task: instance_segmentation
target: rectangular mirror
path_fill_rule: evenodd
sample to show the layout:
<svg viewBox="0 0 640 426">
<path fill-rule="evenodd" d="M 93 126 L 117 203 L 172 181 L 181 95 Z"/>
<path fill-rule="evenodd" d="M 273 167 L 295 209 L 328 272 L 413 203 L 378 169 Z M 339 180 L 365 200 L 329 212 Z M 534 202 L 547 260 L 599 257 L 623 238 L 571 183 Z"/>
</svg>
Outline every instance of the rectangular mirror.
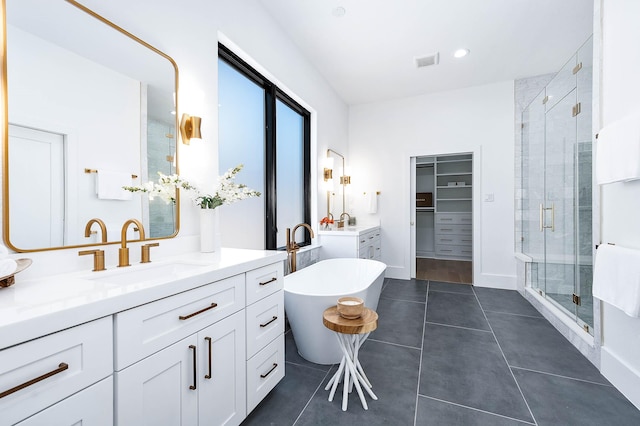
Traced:
<svg viewBox="0 0 640 426">
<path fill-rule="evenodd" d="M 94 226 L 95 233 L 85 236 L 85 225 L 93 218 L 101 218 L 107 226 L 106 243 L 119 242 L 121 225 L 129 218 L 142 219 L 148 239 L 175 237 L 179 228 L 178 208 L 157 198 L 150 202 L 146 196 L 119 191 L 121 181 L 130 186 L 157 179 L 157 171 L 169 175 L 177 172 L 177 126 L 175 97 L 178 81 L 177 65 L 170 57 L 72 0 L 3 0 L 4 22 L 2 87 L 5 113 L 3 123 L 3 237 L 6 245 L 16 251 L 34 251 L 102 244 L 101 228 Z"/>
</svg>

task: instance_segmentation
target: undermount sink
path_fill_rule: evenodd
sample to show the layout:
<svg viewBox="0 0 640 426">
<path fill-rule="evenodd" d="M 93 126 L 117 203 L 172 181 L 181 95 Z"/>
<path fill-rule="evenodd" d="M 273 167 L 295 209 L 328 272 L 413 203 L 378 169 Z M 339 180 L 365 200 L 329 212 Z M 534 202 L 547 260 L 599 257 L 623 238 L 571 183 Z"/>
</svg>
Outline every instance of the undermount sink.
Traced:
<svg viewBox="0 0 640 426">
<path fill-rule="evenodd" d="M 96 282 L 125 285 L 142 282 L 157 281 L 169 281 L 179 279 L 189 275 L 193 272 L 206 266 L 203 264 L 180 262 L 174 262 L 170 263 L 166 263 L 139 265 L 124 267 L 113 270 L 95 272 L 82 278 Z"/>
</svg>

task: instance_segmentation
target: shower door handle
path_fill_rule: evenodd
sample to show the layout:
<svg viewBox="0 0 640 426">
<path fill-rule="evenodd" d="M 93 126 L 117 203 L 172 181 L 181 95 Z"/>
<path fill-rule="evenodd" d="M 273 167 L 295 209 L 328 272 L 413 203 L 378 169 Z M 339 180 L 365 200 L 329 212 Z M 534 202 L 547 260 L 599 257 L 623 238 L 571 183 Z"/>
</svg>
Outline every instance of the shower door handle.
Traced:
<svg viewBox="0 0 640 426">
<path fill-rule="evenodd" d="M 550 229 L 553 233 L 555 230 L 555 205 L 553 202 L 550 207 L 546 207 L 540 202 L 539 209 L 539 219 L 540 229 L 541 233 L 545 229 Z M 551 210 L 551 226 L 546 226 L 545 213 L 546 210 Z"/>
</svg>

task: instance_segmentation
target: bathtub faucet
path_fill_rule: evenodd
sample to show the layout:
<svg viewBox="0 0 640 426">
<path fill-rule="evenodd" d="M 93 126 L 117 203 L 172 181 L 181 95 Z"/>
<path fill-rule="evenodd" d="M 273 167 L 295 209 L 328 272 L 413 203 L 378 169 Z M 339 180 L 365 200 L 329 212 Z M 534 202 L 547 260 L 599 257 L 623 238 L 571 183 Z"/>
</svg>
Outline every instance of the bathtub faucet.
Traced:
<svg viewBox="0 0 640 426">
<path fill-rule="evenodd" d="M 289 255 L 290 259 L 290 272 L 295 272 L 297 268 L 296 259 L 296 252 L 300 249 L 299 245 L 295 241 L 295 234 L 297 229 L 302 226 L 306 228 L 309 231 L 311 238 L 314 238 L 314 233 L 310 225 L 304 223 L 300 223 L 293 228 L 293 232 L 291 232 L 289 228 L 286 228 L 286 250 Z"/>
</svg>

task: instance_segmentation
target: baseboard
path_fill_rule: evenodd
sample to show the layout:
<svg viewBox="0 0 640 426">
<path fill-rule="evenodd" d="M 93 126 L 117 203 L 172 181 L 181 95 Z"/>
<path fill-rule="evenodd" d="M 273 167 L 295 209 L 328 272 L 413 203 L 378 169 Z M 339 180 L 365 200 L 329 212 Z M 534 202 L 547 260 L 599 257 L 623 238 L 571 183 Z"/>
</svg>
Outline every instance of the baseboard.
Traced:
<svg viewBox="0 0 640 426">
<path fill-rule="evenodd" d="M 409 272 L 406 268 L 398 266 L 389 266 L 388 264 L 385 273 L 385 277 L 395 279 L 408 280 L 410 279 Z"/>
<path fill-rule="evenodd" d="M 603 346 L 601 349 L 601 373 L 633 404 L 640 410 L 640 373 L 629 366 L 607 347 Z"/>
<path fill-rule="evenodd" d="M 479 277 L 474 273 L 473 285 L 479 287 L 498 288 L 496 289 L 517 290 L 517 281 L 515 275 L 487 274 L 482 273 Z"/>
</svg>

